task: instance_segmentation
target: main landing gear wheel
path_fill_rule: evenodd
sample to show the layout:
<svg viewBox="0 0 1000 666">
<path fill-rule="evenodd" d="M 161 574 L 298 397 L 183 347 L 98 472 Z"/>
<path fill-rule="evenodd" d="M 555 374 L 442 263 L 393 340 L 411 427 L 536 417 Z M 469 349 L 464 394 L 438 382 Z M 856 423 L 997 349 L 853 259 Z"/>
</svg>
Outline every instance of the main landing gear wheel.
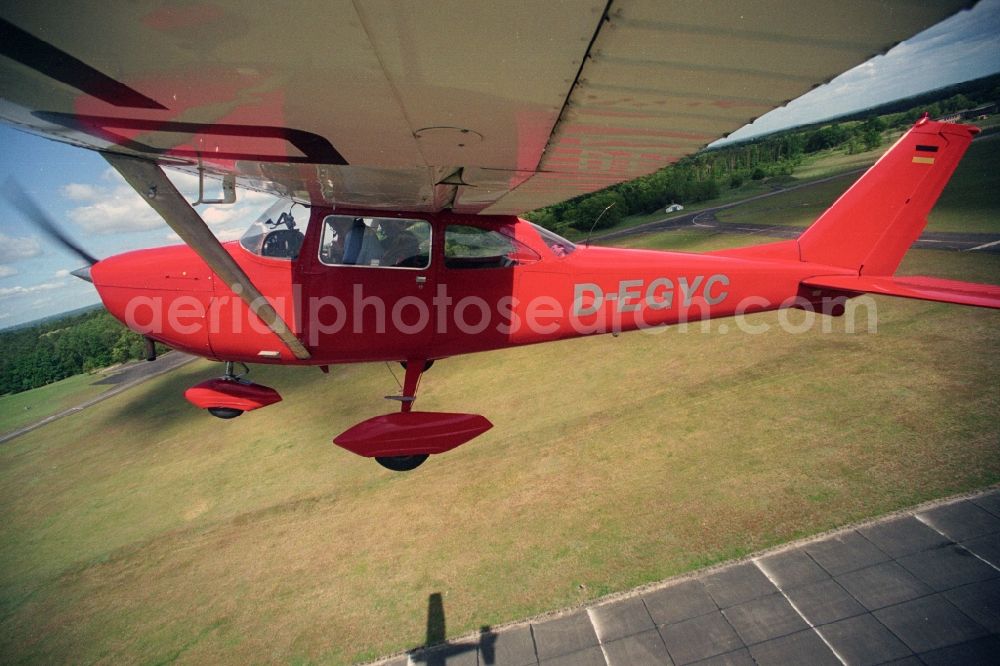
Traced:
<svg viewBox="0 0 1000 666">
<path fill-rule="evenodd" d="M 232 419 L 244 414 L 243 410 L 226 407 L 210 407 L 208 409 L 209 413 L 216 417 L 223 419 Z"/>
<path fill-rule="evenodd" d="M 410 471 L 418 467 L 428 458 L 428 454 L 415 454 L 417 455 L 381 457 L 375 457 L 376 462 L 382 466 L 390 470 L 399 472 Z"/>
</svg>

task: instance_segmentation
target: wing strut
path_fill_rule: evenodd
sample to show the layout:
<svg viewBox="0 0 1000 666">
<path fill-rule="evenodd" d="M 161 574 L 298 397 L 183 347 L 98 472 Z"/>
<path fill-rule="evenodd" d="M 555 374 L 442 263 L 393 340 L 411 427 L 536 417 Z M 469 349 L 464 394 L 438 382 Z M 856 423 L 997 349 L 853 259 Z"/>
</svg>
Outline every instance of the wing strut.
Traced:
<svg viewBox="0 0 1000 666">
<path fill-rule="evenodd" d="M 310 359 L 310 353 L 295 336 L 284 321 L 221 244 L 198 214 L 174 186 L 157 164 L 139 159 L 111 153 L 101 153 L 104 157 L 168 224 L 186 244 L 190 246 L 223 281 L 246 302 L 248 306 L 284 343 L 297 359 Z"/>
</svg>

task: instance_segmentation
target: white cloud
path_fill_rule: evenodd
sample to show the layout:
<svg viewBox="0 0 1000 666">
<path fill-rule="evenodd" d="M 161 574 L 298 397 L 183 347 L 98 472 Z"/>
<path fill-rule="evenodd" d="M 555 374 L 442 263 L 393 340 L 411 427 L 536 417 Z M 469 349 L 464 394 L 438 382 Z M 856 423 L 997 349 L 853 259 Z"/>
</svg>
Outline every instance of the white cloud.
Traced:
<svg viewBox="0 0 1000 666">
<path fill-rule="evenodd" d="M 242 227 L 235 227 L 233 228 L 229 228 L 216 231 L 215 234 L 220 241 L 225 242 L 239 239 L 246 230 Z"/>
<path fill-rule="evenodd" d="M 231 207 L 211 206 L 201 212 L 202 219 L 210 226 L 216 226 L 227 223 L 241 211 Z"/>
<path fill-rule="evenodd" d="M 136 193 L 130 188 L 116 188 L 115 190 L 103 192 L 102 199 L 91 204 L 72 209 L 68 213 L 69 218 L 76 224 L 89 233 L 100 234 L 112 234 L 153 229 L 163 224 L 157 213 Z"/>
<path fill-rule="evenodd" d="M 16 237 L 8 236 L 0 231 L 0 263 L 9 263 L 37 256 L 41 254 L 41 245 L 38 239 L 34 237 Z"/>
<path fill-rule="evenodd" d="M 30 294 L 47 291 L 64 287 L 65 283 L 62 281 L 57 282 L 52 282 L 44 283 L 27 287 L 19 286 L 8 288 L 0 288 L 0 298 L 6 298 Z"/>
<path fill-rule="evenodd" d="M 18 274 L 18 271 L 12 267 L 4 265 L 0 265 L 0 278 L 4 278 L 12 276 Z"/>
<path fill-rule="evenodd" d="M 54 277 L 58 278 L 62 278 L 67 277 L 70 275 L 70 271 L 67 269 L 61 269 L 56 271 L 54 275 Z"/>
<path fill-rule="evenodd" d="M 91 185 L 76 183 L 65 186 L 62 190 L 64 197 L 83 204 L 67 211 L 69 219 L 88 233 L 99 234 L 115 234 L 154 229 L 165 224 L 147 202 L 126 183 L 116 171 L 109 169 L 102 174 L 100 183 Z M 233 239 L 233 227 L 246 228 L 275 197 L 267 194 L 238 190 L 236 204 L 199 207 L 198 212 L 209 226 L 215 228 L 225 225 L 226 239 Z M 198 179 L 196 175 L 183 172 L 170 171 L 169 178 L 188 201 L 194 201 L 197 196 Z M 180 240 L 174 233 L 166 237 L 174 241 Z"/>
<path fill-rule="evenodd" d="M 122 182 L 122 178 L 118 171 L 112 167 L 108 166 L 101 174 L 101 179 L 104 181 L 117 184 Z"/>
<path fill-rule="evenodd" d="M 101 198 L 101 193 L 100 189 L 92 185 L 79 183 L 70 183 L 61 188 L 62 195 L 67 198 L 74 201 L 93 201 Z"/>
</svg>

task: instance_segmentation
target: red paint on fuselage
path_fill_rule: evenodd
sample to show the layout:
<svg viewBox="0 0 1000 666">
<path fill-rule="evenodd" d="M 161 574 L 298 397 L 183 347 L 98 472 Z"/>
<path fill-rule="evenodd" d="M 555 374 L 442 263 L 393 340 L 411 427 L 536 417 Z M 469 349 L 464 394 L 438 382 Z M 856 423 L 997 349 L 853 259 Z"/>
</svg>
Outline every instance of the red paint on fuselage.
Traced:
<svg viewBox="0 0 1000 666">
<path fill-rule="evenodd" d="M 132 328 L 184 351 L 220 360 L 292 364 L 318 364 L 442 357 L 593 334 L 613 332 L 775 309 L 797 294 L 801 281 L 813 275 L 850 274 L 848 270 L 803 263 L 786 251 L 784 256 L 727 256 L 583 246 L 563 257 L 550 250 L 532 225 L 515 217 L 398 214 L 402 217 L 428 220 L 432 226 L 431 264 L 424 269 L 324 265 L 317 251 L 322 218 L 332 212 L 315 206 L 299 258 L 293 261 L 256 256 L 234 242 L 224 245 L 313 355 L 307 362 L 295 359 L 237 295 L 217 279 L 195 253 L 184 246 L 130 252 L 98 262 L 91 274 L 108 310 Z M 448 268 L 444 260 L 444 232 L 449 223 L 497 230 L 529 247 L 540 258 L 505 268 Z M 347 319 L 333 332 L 337 312 L 330 299 L 344 303 Z M 377 300 L 383 302 L 383 326 L 379 328 Z M 421 303 L 430 318 L 419 328 Z M 353 211 L 347 214 L 388 216 L 384 213 Z M 398 322 L 392 314 L 400 304 Z"/>
</svg>

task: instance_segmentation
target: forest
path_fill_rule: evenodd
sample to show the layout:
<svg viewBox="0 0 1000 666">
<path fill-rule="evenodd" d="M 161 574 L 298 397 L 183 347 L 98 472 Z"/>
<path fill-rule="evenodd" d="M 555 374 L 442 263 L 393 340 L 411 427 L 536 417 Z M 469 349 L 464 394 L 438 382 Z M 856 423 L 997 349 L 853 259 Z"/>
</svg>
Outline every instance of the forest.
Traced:
<svg viewBox="0 0 1000 666">
<path fill-rule="evenodd" d="M 123 362 L 144 358 L 144 341 L 142 336 L 127 329 L 101 307 L 82 313 L 75 313 L 26 326 L 0 331 L 0 343 L 4 351 L 0 358 L 0 395 L 28 390 L 84 372 L 88 372 Z M 158 351 L 166 351 L 166 347 L 157 344 Z"/>
<path fill-rule="evenodd" d="M 994 75 L 905 100 L 900 100 L 842 119 L 817 125 L 796 128 L 747 141 L 697 153 L 646 176 L 528 213 L 526 217 L 547 228 L 563 234 L 615 227 L 625 216 L 653 213 L 672 203 L 689 205 L 715 198 L 727 190 L 739 188 L 749 181 L 790 175 L 806 156 L 828 149 L 840 149 L 850 155 L 879 148 L 884 143 L 886 131 L 907 128 L 926 112 L 933 118 L 1000 100 L 1000 75 Z"/>
</svg>

